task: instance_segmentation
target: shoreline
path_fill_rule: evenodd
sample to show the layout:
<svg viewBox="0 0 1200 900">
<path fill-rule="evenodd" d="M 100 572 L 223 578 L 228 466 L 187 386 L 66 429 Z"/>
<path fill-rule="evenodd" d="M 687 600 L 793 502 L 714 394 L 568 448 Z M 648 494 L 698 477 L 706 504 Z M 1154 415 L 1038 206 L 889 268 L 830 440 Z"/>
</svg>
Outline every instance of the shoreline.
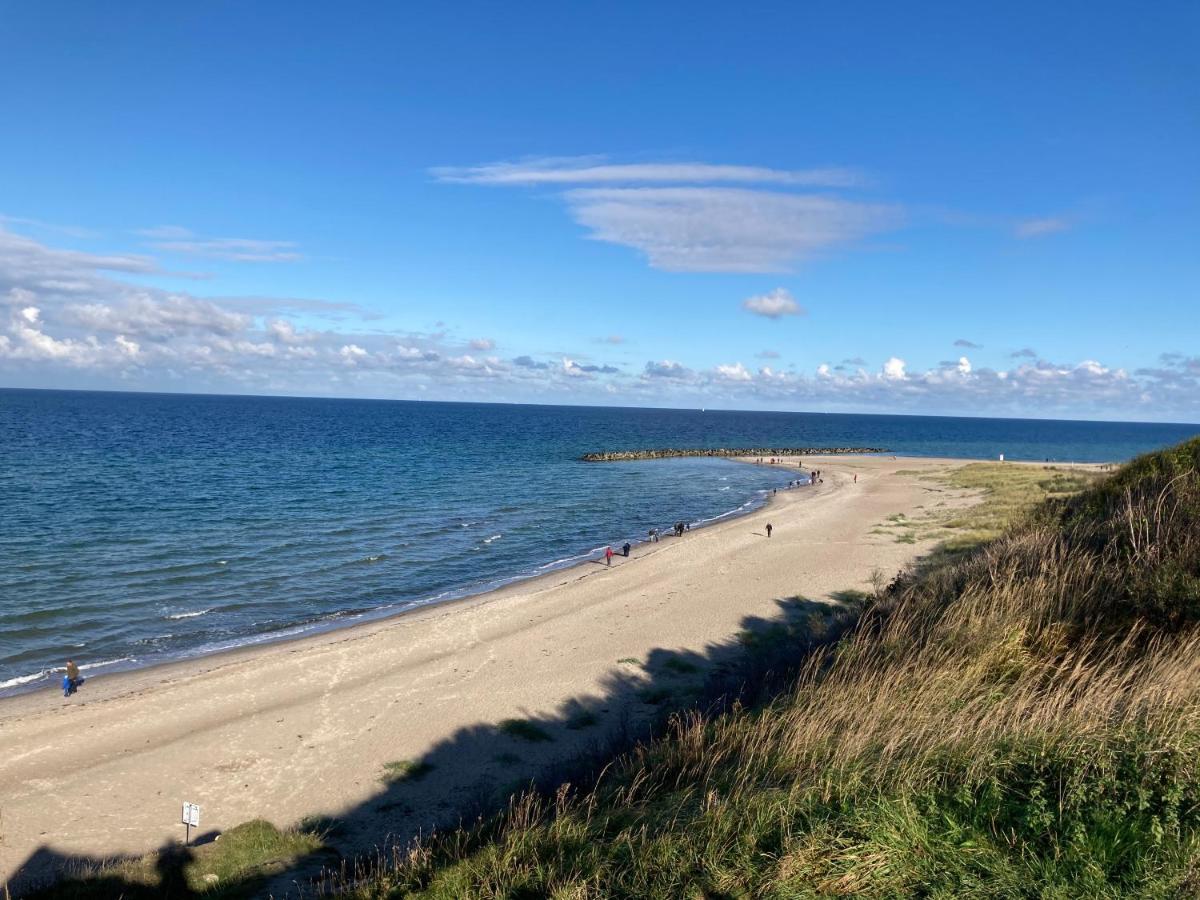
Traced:
<svg viewBox="0 0 1200 900">
<path fill-rule="evenodd" d="M 85 675 L 85 689 L 101 682 L 187 665 L 199 666 L 205 661 L 238 654 L 265 651 L 271 647 L 327 637 L 343 631 L 366 627 L 433 609 L 468 603 L 519 585 L 530 585 L 596 562 L 603 550 L 598 548 L 568 557 L 537 566 L 543 570 L 504 576 L 470 586 L 450 588 L 435 596 L 352 614 L 335 614 L 322 621 L 294 624 L 276 632 L 250 636 L 236 646 L 213 649 L 198 648 L 171 658 L 156 659 L 145 663 L 118 667 L 123 660 L 112 660 L 82 665 L 81 672 L 87 672 L 90 667 L 104 666 L 105 670 L 94 675 Z M 58 691 L 63 669 L 59 667 L 36 675 L 15 676 L 32 680 L 0 689 L 0 720 L 4 716 L 6 704 L 42 692 Z M 692 532 L 714 527 L 752 514 L 770 504 L 772 488 L 757 488 L 754 496 L 732 509 L 690 524 Z M 653 544 L 649 539 L 640 537 L 631 541 L 631 561 Z M 753 460 L 729 456 L 730 463 L 755 464 Z M 675 535 L 663 533 L 662 541 L 675 540 Z M 614 548 L 615 559 L 619 554 L 617 545 L 606 545 Z"/>
<path fill-rule="evenodd" d="M 563 565 L 556 565 L 556 561 L 535 566 L 535 570 L 501 577 L 472 585 L 452 587 L 432 596 L 358 612 L 335 613 L 313 622 L 292 624 L 277 631 L 251 635 L 233 646 L 210 649 L 199 647 L 173 655 L 141 662 L 135 658 L 125 665 L 126 658 L 83 664 L 81 671 L 103 666 L 103 671 L 84 678 L 90 684 L 149 671 L 189 664 L 199 665 L 204 661 L 242 652 L 264 650 L 274 646 L 328 635 L 418 613 L 423 610 L 469 601 L 515 585 L 528 584 L 590 563 L 602 551 L 598 548 L 565 558 Z M 18 675 L 9 680 L 19 682 L 0 687 L 0 717 L 6 704 L 30 695 L 58 690 L 63 668 L 55 667 L 36 674 Z M 997 461 L 986 458 L 910 456 L 879 451 L 853 449 L 844 454 L 806 455 L 813 459 L 868 458 L 887 458 L 935 461 L 948 464 Z M 771 502 L 770 487 L 757 490 L 761 497 L 753 497 L 740 505 L 715 516 L 691 523 L 693 531 L 751 515 Z M 722 457 L 733 463 L 785 470 L 792 460 L 785 465 L 756 462 L 752 457 L 727 455 Z M 1112 465 L 1108 463 L 1089 463 L 1013 459 L 1007 461 L 1020 465 Z M 646 538 L 639 537 L 631 541 L 631 558 L 651 542 Z M 663 534 L 664 539 L 674 539 L 673 535 Z M 645 456 L 647 461 L 659 456 Z"/>
<path fill-rule="evenodd" d="M 926 503 L 969 506 L 973 495 L 911 476 L 966 465 L 968 460 L 851 458 L 813 460 L 825 483 L 781 492 L 758 510 L 652 545 L 609 567 L 592 561 L 477 595 L 319 634 L 105 677 L 89 684 L 70 701 L 40 691 L 0 700 L 0 808 L 4 811 L 0 882 L 21 870 L 21 882 L 122 854 L 140 854 L 182 837 L 178 804 L 186 800 L 204 807 L 204 828 L 218 832 L 260 816 L 286 827 L 308 816 L 332 816 L 345 824 L 333 842 L 341 852 L 356 853 L 452 822 L 482 795 L 577 755 L 630 725 L 642 728 L 658 710 L 644 692 L 665 679 L 682 689 L 689 677 L 663 663 L 683 659 L 701 678 L 745 629 L 776 622 L 796 604 L 806 611 L 839 601 L 840 592 L 867 587 L 873 571 L 894 572 L 931 548 L 933 542 L 903 543 L 872 533 L 873 525 L 898 511 L 917 516 Z M 397 760 L 429 762 L 432 773 L 411 784 L 389 784 L 380 773 Z M 511 719 L 539 724 L 551 737 L 535 744 L 505 734 L 502 724 Z M 569 722 L 581 708 L 595 720 L 578 731 Z"/>
</svg>

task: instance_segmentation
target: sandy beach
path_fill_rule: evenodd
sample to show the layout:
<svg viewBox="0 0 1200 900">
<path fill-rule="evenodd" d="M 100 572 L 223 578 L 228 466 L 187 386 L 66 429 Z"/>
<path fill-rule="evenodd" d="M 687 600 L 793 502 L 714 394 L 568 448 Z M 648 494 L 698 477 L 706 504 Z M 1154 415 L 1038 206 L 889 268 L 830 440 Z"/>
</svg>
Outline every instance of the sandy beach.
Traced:
<svg viewBox="0 0 1200 900">
<path fill-rule="evenodd" d="M 778 618 L 787 597 L 828 603 L 837 591 L 865 588 L 876 568 L 889 577 L 928 547 L 870 532 L 891 514 L 919 515 L 921 507 L 971 502 L 965 495 L 909 474 L 960 465 L 965 461 L 873 457 L 805 458 L 804 464 L 823 470 L 824 484 L 784 491 L 753 514 L 638 548 L 632 558 L 585 564 L 477 597 L 291 642 L 90 680 L 70 701 L 51 690 L 0 701 L 0 879 L 37 877 L 69 858 L 139 854 L 183 837 L 179 806 L 186 800 L 202 806 L 201 833 L 218 831 L 259 816 L 284 826 L 309 816 L 340 817 L 346 823 L 333 842 L 347 852 L 450 821 L 475 799 L 593 745 L 624 723 L 654 714 L 654 704 L 638 691 L 671 656 L 689 661 L 675 671 L 681 685 L 752 621 Z M 422 780 L 390 786 L 383 780 L 386 763 L 423 759 L 431 768 Z M 530 742 L 495 728 L 505 719 L 533 719 L 550 739 Z"/>
</svg>

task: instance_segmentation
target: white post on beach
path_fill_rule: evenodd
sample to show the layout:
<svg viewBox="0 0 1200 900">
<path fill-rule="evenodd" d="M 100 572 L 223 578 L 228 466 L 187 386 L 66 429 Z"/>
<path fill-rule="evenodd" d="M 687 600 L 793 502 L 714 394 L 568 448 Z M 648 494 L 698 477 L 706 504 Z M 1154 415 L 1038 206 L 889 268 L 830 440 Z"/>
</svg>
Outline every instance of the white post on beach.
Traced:
<svg viewBox="0 0 1200 900">
<path fill-rule="evenodd" d="M 199 827 L 200 821 L 200 806 L 194 803 L 184 802 L 182 805 L 182 823 L 186 826 L 185 839 L 185 845 L 190 844 L 190 829 L 193 827 Z"/>
</svg>

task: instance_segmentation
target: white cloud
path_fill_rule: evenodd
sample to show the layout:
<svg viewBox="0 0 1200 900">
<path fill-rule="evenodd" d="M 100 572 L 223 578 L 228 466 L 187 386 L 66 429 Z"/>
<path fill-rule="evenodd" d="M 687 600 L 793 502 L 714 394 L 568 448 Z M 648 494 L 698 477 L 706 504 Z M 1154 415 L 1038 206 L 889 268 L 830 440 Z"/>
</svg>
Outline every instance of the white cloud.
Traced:
<svg viewBox="0 0 1200 900">
<path fill-rule="evenodd" d="M 779 272 L 828 248 L 856 240 L 870 233 L 896 224 L 900 215 L 895 208 L 844 200 L 834 197 L 712 187 L 586 188 L 570 190 L 565 195 L 574 219 L 589 230 L 592 239 L 630 247 L 644 253 L 651 267 L 672 271 Z"/>
<path fill-rule="evenodd" d="M 590 377 L 582 368 L 578 363 L 568 357 L 564 357 L 561 362 L 563 374 L 571 377 L 584 378 Z"/>
<path fill-rule="evenodd" d="M 722 364 L 715 366 L 715 372 L 719 378 L 729 381 L 748 381 L 752 380 L 752 374 L 745 368 L 741 362 L 733 364 Z"/>
<path fill-rule="evenodd" d="M 797 170 L 782 170 L 755 166 L 723 165 L 695 162 L 615 164 L 607 163 L 602 155 L 577 157 L 547 157 L 463 167 L 437 167 L 430 171 L 438 181 L 486 185 L 513 186 L 656 183 L 770 183 L 784 185 L 818 187 L 852 187 L 860 185 L 864 178 L 851 169 L 832 167 Z"/>
<path fill-rule="evenodd" d="M 118 303 L 95 303 L 69 304 L 64 311 L 64 317 L 81 327 L 94 330 L 118 331 L 156 340 L 162 340 L 185 333 L 206 333 L 229 336 L 243 332 L 252 322 L 249 316 L 228 311 L 210 302 L 178 294 L 143 292 L 131 292 Z"/>
<path fill-rule="evenodd" d="M 968 358 L 964 356 L 961 356 L 958 361 L 957 368 L 958 372 L 964 375 L 970 374 L 972 370 L 972 366 Z"/>
<path fill-rule="evenodd" d="M 474 350 L 484 352 L 494 349 L 496 345 L 494 340 L 487 338 L 477 338 L 470 341 L 468 346 Z"/>
<path fill-rule="evenodd" d="M 1068 219 L 1063 217 L 1044 217 L 1028 219 L 1018 222 L 1014 227 L 1014 234 L 1021 239 L 1040 237 L 1069 230 L 1072 226 L 1072 222 Z"/>
<path fill-rule="evenodd" d="M 789 291 L 781 287 L 766 294 L 753 296 L 744 300 L 742 304 L 743 308 L 752 313 L 769 318 L 778 319 L 787 315 L 801 315 L 805 312 L 796 301 Z"/>
<path fill-rule="evenodd" d="M 831 377 L 831 371 L 830 366 L 826 363 L 822 363 L 817 368 L 816 372 L 818 377 L 825 378 Z"/>
<path fill-rule="evenodd" d="M 160 271 L 157 265 L 150 257 L 125 254 L 94 254 L 48 247 L 31 239 L 0 228 L 0 294 L 5 294 L 14 288 L 33 291 L 49 291 L 60 293 L 85 294 L 94 290 L 101 284 L 105 273 L 150 274 Z"/>
<path fill-rule="evenodd" d="M 140 352 L 140 347 L 137 342 L 128 339 L 123 335 L 119 334 L 115 337 L 114 341 L 120 351 L 131 357 L 137 357 Z"/>
<path fill-rule="evenodd" d="M 679 363 L 671 360 L 663 360 L 659 362 L 647 361 L 642 375 L 643 379 L 654 379 L 658 378 L 676 380 L 689 380 L 694 374 L 691 370 Z"/>
<path fill-rule="evenodd" d="M 882 369 L 884 377 L 891 380 L 902 380 L 906 378 L 906 362 L 902 359 L 893 356 L 885 362 Z"/>
</svg>

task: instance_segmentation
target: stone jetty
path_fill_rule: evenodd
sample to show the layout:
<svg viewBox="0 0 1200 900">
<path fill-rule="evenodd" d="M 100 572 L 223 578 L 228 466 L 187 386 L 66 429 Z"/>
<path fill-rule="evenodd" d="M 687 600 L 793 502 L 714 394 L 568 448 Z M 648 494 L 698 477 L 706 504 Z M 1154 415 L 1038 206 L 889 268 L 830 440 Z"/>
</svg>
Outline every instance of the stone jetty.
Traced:
<svg viewBox="0 0 1200 900">
<path fill-rule="evenodd" d="M 882 448 L 856 447 L 806 447 L 796 448 L 673 448 L 642 450 L 629 450 L 586 453 L 580 459 L 587 462 L 625 461 L 670 458 L 675 457 L 759 457 L 812 456 L 885 453 L 889 451 Z"/>
</svg>

